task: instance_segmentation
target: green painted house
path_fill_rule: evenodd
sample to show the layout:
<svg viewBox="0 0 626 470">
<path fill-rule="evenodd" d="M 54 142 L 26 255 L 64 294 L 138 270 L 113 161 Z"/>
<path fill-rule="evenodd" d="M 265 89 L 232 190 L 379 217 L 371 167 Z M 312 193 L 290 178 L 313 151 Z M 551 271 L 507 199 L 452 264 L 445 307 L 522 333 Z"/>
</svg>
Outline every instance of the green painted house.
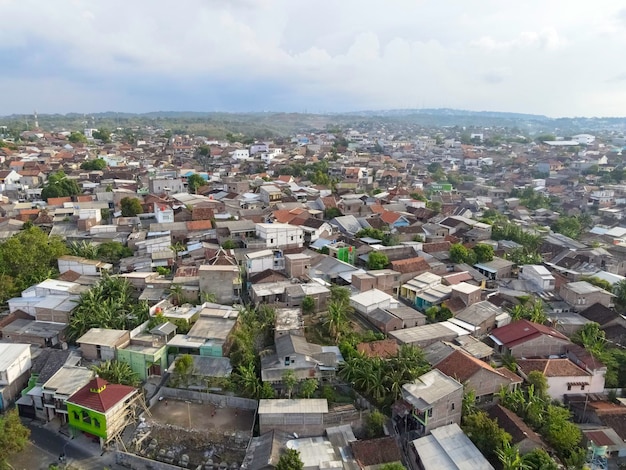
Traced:
<svg viewBox="0 0 626 470">
<path fill-rule="evenodd" d="M 132 370 L 137 374 L 143 382 L 150 376 L 161 376 L 167 368 L 167 345 L 149 346 L 137 344 L 131 344 L 125 348 L 117 350 L 117 360 L 129 364 Z"/>
<path fill-rule="evenodd" d="M 83 432 L 100 438 L 101 447 L 125 428 L 134 412 L 134 405 L 139 395 L 138 390 L 133 387 L 117 384 L 111 384 L 102 378 L 96 377 L 66 400 L 68 415 L 68 422 L 72 433 Z"/>
</svg>

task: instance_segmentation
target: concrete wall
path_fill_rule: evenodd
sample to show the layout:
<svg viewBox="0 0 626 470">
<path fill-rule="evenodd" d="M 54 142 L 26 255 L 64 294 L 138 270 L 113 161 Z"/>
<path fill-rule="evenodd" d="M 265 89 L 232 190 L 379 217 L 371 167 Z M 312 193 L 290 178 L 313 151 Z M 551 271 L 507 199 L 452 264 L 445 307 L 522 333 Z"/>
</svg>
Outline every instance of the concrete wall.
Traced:
<svg viewBox="0 0 626 470">
<path fill-rule="evenodd" d="M 527 357 L 525 358 L 538 357 L 546 357 L 552 355 L 563 355 L 569 342 L 544 335 L 542 335 L 535 339 L 527 341 L 511 348 L 511 354 L 516 358 Z"/>
<path fill-rule="evenodd" d="M 223 269 L 204 269 L 200 268 L 199 275 L 199 284 L 201 293 L 211 293 L 215 294 L 217 303 L 227 304 L 231 304 L 235 298 L 233 281 L 239 277 L 239 270 L 237 266 L 221 266 L 217 268 L 225 268 Z"/>
<path fill-rule="evenodd" d="M 123 452 L 118 450 L 115 455 L 116 464 L 135 470 L 179 470 L 183 468 L 176 465 L 172 465 L 162 462 L 145 458 L 132 454 Z"/>
<path fill-rule="evenodd" d="M 190 400 L 205 403 L 210 403 L 222 407 L 237 408 L 241 409 L 256 410 L 258 406 L 258 401 L 239 397 L 213 394 L 189 390 L 175 389 L 166 387 L 162 387 L 159 394 L 151 399 L 150 406 L 161 396 L 179 400 Z"/>
</svg>

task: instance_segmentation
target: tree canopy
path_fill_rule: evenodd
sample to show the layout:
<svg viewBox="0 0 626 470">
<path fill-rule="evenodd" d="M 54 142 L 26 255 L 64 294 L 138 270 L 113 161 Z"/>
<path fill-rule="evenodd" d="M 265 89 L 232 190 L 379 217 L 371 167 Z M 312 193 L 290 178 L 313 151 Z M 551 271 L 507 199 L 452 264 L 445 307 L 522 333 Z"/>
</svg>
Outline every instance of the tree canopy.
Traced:
<svg viewBox="0 0 626 470">
<path fill-rule="evenodd" d="M 0 243 L 0 302 L 4 302 L 33 284 L 40 282 L 57 274 L 57 259 L 67 253 L 67 247 L 59 237 L 50 237 L 38 227 L 32 226 L 15 234 L 5 241 Z"/>
<path fill-rule="evenodd" d="M 280 457 L 278 462 L 276 466 L 276 470 L 303 470 L 304 466 L 303 462 L 300 458 L 300 454 L 298 450 L 286 448 Z"/>
<path fill-rule="evenodd" d="M 6 414 L 0 416 L 0 468 L 10 468 L 6 459 L 23 451 L 29 445 L 30 430 L 23 425 L 16 410 L 9 410 Z"/>
<path fill-rule="evenodd" d="M 198 189 L 202 186 L 206 184 L 206 180 L 203 177 L 196 173 L 195 173 L 187 177 L 187 184 L 189 193 L 196 194 Z"/>
<path fill-rule="evenodd" d="M 125 197 L 120 200 L 122 216 L 125 217 L 134 217 L 139 214 L 143 212 L 143 209 L 141 205 L 141 201 L 139 199 L 130 197 Z"/>
<path fill-rule="evenodd" d="M 87 160 L 80 164 L 80 168 L 84 170 L 93 171 L 97 171 L 105 169 L 108 166 L 105 160 L 101 158 L 97 158 L 95 159 Z"/>
<path fill-rule="evenodd" d="M 389 260 L 386 254 L 377 251 L 373 251 L 369 253 L 367 263 L 368 269 L 375 270 L 383 269 L 389 264 Z"/>
<path fill-rule="evenodd" d="M 71 132 L 69 136 L 68 137 L 68 141 L 72 143 L 84 143 L 88 142 L 86 137 L 83 133 L 79 132 Z"/>
<path fill-rule="evenodd" d="M 41 198 L 46 201 L 50 198 L 74 196 L 82 193 L 82 190 L 76 181 L 72 179 L 69 179 L 63 171 L 58 171 L 58 172 L 50 174 L 48 179 L 42 189 Z"/>
<path fill-rule="evenodd" d="M 92 370 L 100 377 L 111 383 L 133 386 L 138 386 L 140 382 L 139 376 L 134 372 L 128 363 L 116 360 L 108 360 L 96 365 L 92 366 Z"/>
</svg>

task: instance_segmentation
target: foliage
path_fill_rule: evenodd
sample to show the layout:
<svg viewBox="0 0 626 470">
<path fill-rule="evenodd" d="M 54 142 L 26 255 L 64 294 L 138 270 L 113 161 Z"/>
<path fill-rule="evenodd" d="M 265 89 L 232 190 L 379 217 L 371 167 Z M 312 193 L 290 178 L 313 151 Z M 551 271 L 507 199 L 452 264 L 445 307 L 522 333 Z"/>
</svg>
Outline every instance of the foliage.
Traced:
<svg viewBox="0 0 626 470">
<path fill-rule="evenodd" d="M 94 130 L 92 133 L 92 137 L 99 140 L 103 143 L 110 143 L 111 141 L 111 133 L 108 129 L 102 128 L 103 129 Z"/>
<path fill-rule="evenodd" d="M 206 184 L 206 180 L 201 176 L 195 173 L 187 177 L 187 181 L 188 191 L 193 194 L 196 194 L 198 189 L 202 186 Z"/>
<path fill-rule="evenodd" d="M 87 160 L 83 162 L 80 166 L 81 169 L 91 171 L 100 171 L 106 168 L 107 164 L 105 160 L 101 158 L 97 158 L 95 159 Z"/>
<path fill-rule="evenodd" d="M 508 221 L 494 223 L 492 226 L 492 240 L 511 240 L 521 245 L 526 249 L 528 253 L 536 253 L 540 246 L 542 240 L 540 236 L 530 233 L 519 226 Z"/>
<path fill-rule="evenodd" d="M 560 233 L 570 238 L 575 239 L 579 239 L 583 231 L 583 227 L 578 217 L 576 216 L 563 216 L 563 215 L 551 224 L 551 229 L 555 232 Z"/>
<path fill-rule="evenodd" d="M 302 382 L 300 386 L 300 396 L 303 398 L 311 398 L 318 388 L 319 386 L 319 381 L 313 378 L 309 378 Z"/>
<path fill-rule="evenodd" d="M 337 342 L 346 330 L 348 325 L 347 313 L 352 309 L 346 302 L 342 301 L 331 300 L 327 306 L 327 312 L 323 322 L 324 327 L 330 336 Z"/>
<path fill-rule="evenodd" d="M 547 316 L 545 312 L 545 305 L 541 299 L 537 298 L 531 303 L 521 303 L 514 306 L 509 310 L 509 312 L 513 320 L 525 319 L 535 323 L 544 324 L 547 320 Z"/>
<path fill-rule="evenodd" d="M 41 198 L 46 201 L 51 198 L 73 196 L 81 194 L 82 190 L 76 181 L 72 179 L 69 179 L 63 171 L 59 171 L 49 175 L 48 179 L 42 189 Z"/>
<path fill-rule="evenodd" d="M 314 312 L 315 308 L 315 301 L 313 297 L 308 295 L 303 298 L 302 303 L 302 312 L 305 314 L 310 314 Z"/>
<path fill-rule="evenodd" d="M 450 259 L 454 264 L 462 263 L 466 263 L 472 265 L 476 263 L 477 259 L 476 255 L 473 250 L 471 250 L 459 243 L 451 245 L 449 252 Z"/>
<path fill-rule="evenodd" d="M 133 329 L 147 320 L 149 316 L 147 303 L 143 301 L 139 302 L 133 297 L 133 288 L 129 281 L 124 278 L 104 275 L 99 282 L 80 295 L 77 306 L 74 310 L 67 328 L 67 337 L 71 342 L 75 341 L 92 328 Z"/>
<path fill-rule="evenodd" d="M 117 241 L 110 241 L 102 243 L 98 246 L 97 253 L 97 258 L 105 262 L 113 264 L 117 264 L 121 259 L 133 256 L 133 251 L 122 243 Z"/>
<path fill-rule="evenodd" d="M 389 260 L 386 254 L 378 251 L 373 251 L 369 253 L 367 263 L 368 269 L 373 270 L 383 269 L 389 264 Z"/>
<path fill-rule="evenodd" d="M 0 301 L 4 302 L 30 286 L 51 277 L 57 275 L 57 259 L 67 253 L 67 247 L 59 237 L 50 237 L 38 227 L 32 226 L 17 233 L 5 241 L 0 243 Z"/>
<path fill-rule="evenodd" d="M 373 438 L 382 437 L 384 434 L 384 425 L 386 418 L 384 414 L 377 410 L 373 410 L 366 418 L 366 431 L 369 438 Z"/>
<path fill-rule="evenodd" d="M 538 448 L 529 452 L 522 457 L 523 462 L 532 470 L 557 470 L 560 468 L 557 464 L 544 449 Z"/>
<path fill-rule="evenodd" d="M 188 384 L 194 369 L 193 358 L 190 354 L 184 354 L 177 357 L 174 368 L 175 380 L 180 381 L 186 385 Z"/>
<path fill-rule="evenodd" d="M 71 132 L 69 136 L 68 137 L 68 141 L 72 143 L 84 143 L 88 142 L 86 137 L 83 133 L 79 132 Z"/>
<path fill-rule="evenodd" d="M 350 292 L 347 288 L 332 284 L 330 288 L 331 294 L 330 299 L 331 301 L 345 304 L 349 304 Z"/>
<path fill-rule="evenodd" d="M 612 293 L 616 295 L 615 300 L 616 304 L 622 311 L 626 310 L 626 280 L 622 280 L 614 285 Z"/>
<path fill-rule="evenodd" d="M 528 384 L 533 386 L 536 395 L 540 398 L 545 400 L 549 400 L 548 389 L 548 385 L 547 380 L 544 374 L 539 371 L 532 371 L 528 373 L 527 380 Z"/>
<path fill-rule="evenodd" d="M 430 306 L 425 312 L 427 318 L 430 323 L 433 323 L 445 321 L 453 317 L 451 310 L 444 306 Z"/>
<path fill-rule="evenodd" d="M 399 462 L 391 462 L 393 463 L 388 463 L 383 465 L 379 467 L 379 470 L 406 470 L 406 467 Z"/>
<path fill-rule="evenodd" d="M 303 470 L 304 466 L 303 462 L 300 458 L 300 454 L 298 450 L 286 448 L 281 455 L 277 464 L 275 468 L 277 470 Z"/>
<path fill-rule="evenodd" d="M 355 238 L 363 238 L 367 237 L 376 239 L 382 241 L 385 236 L 385 234 L 382 230 L 369 227 L 360 230 L 355 234 Z"/>
<path fill-rule="evenodd" d="M 476 412 L 463 417 L 462 428 L 464 432 L 489 461 L 495 461 L 497 452 L 502 449 L 504 445 L 511 442 L 511 435 L 499 426 L 496 420 L 492 419 L 483 411 Z"/>
<path fill-rule="evenodd" d="M 388 407 L 401 396 L 402 385 L 411 382 L 429 370 L 430 366 L 424 358 L 423 353 L 420 349 L 409 345 L 401 345 L 396 355 L 386 360 L 379 357 L 367 357 L 347 347 L 346 342 L 342 342 L 339 347 L 344 355 L 345 361 L 338 374 L 341 378 L 352 385 L 357 391 L 370 397 L 373 402 L 381 407 Z"/>
<path fill-rule="evenodd" d="M 530 468 L 523 460 L 519 452 L 519 449 L 515 446 L 511 446 L 509 442 L 505 442 L 502 446 L 495 451 L 496 454 L 501 465 L 502 470 L 530 470 Z"/>
<path fill-rule="evenodd" d="M 511 197 L 520 197 L 520 204 L 530 210 L 536 210 L 542 208 L 548 208 L 551 206 L 551 202 L 550 198 L 537 191 L 532 187 L 528 187 L 522 190 L 514 189 L 511 193 Z"/>
<path fill-rule="evenodd" d="M 140 381 L 139 376 L 132 370 L 131 366 L 127 363 L 116 360 L 108 360 L 96 365 L 92 366 L 92 370 L 100 377 L 111 383 L 127 385 L 135 387 L 139 385 Z"/>
<path fill-rule="evenodd" d="M 288 397 L 290 400 L 294 387 L 298 384 L 298 379 L 295 374 L 293 370 L 286 370 L 282 375 L 281 381 L 285 388 L 287 392 Z"/>
<path fill-rule="evenodd" d="M 519 266 L 524 265 L 541 264 L 543 260 L 540 254 L 536 252 L 532 252 L 528 251 L 525 247 L 514 249 L 506 255 L 506 258 L 514 263 Z"/>
<path fill-rule="evenodd" d="M 5 415 L 0 415 L 0 469 L 8 465 L 7 458 L 19 453 L 23 451 L 29 445 L 30 430 L 22 424 L 16 409 L 8 411 Z"/>
<path fill-rule="evenodd" d="M 472 250 L 476 256 L 477 262 L 481 263 L 484 262 L 492 261 L 494 256 L 494 250 L 491 245 L 483 244 L 477 244 Z"/>
<path fill-rule="evenodd" d="M 143 212 L 143 208 L 142 208 L 140 200 L 136 198 L 129 197 L 125 197 L 120 200 L 122 216 L 125 217 L 134 217 L 139 214 Z"/>
<path fill-rule="evenodd" d="M 336 217 L 340 217 L 344 215 L 343 214 L 337 207 L 329 207 L 324 210 L 324 219 L 329 220 L 330 220 Z"/>
<path fill-rule="evenodd" d="M 221 246 L 224 249 L 233 249 L 237 248 L 237 246 L 236 242 L 230 239 L 228 239 L 224 241 Z"/>
</svg>

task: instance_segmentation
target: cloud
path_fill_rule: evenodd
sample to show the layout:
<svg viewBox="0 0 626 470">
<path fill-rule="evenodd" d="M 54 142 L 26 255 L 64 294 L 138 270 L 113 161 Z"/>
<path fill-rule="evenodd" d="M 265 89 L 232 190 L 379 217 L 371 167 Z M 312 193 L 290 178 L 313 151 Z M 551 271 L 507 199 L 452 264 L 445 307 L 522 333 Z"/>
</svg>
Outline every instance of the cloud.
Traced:
<svg viewBox="0 0 626 470">
<path fill-rule="evenodd" d="M 4 59 L 5 113 L 36 109 L 62 112 L 118 108 L 125 111 L 153 109 L 331 111 L 401 107 L 440 106 L 533 112 L 552 115 L 615 114 L 626 107 L 626 102 L 598 98 L 599 89 L 607 86 L 607 78 L 598 72 L 620 57 L 626 42 L 620 22 L 626 15 L 620 0 L 606 0 L 601 7 L 592 3 L 530 0 L 515 6 L 495 0 L 470 0 L 460 3 L 444 0 L 390 0 L 386 2 L 364 2 L 360 0 L 188 0 L 174 4 L 165 0 L 108 1 L 62 0 L 43 2 L 33 0 L 0 0 L 3 22 L 0 32 L 0 53 Z M 605 93 L 616 92 L 617 85 L 609 85 Z"/>
</svg>

